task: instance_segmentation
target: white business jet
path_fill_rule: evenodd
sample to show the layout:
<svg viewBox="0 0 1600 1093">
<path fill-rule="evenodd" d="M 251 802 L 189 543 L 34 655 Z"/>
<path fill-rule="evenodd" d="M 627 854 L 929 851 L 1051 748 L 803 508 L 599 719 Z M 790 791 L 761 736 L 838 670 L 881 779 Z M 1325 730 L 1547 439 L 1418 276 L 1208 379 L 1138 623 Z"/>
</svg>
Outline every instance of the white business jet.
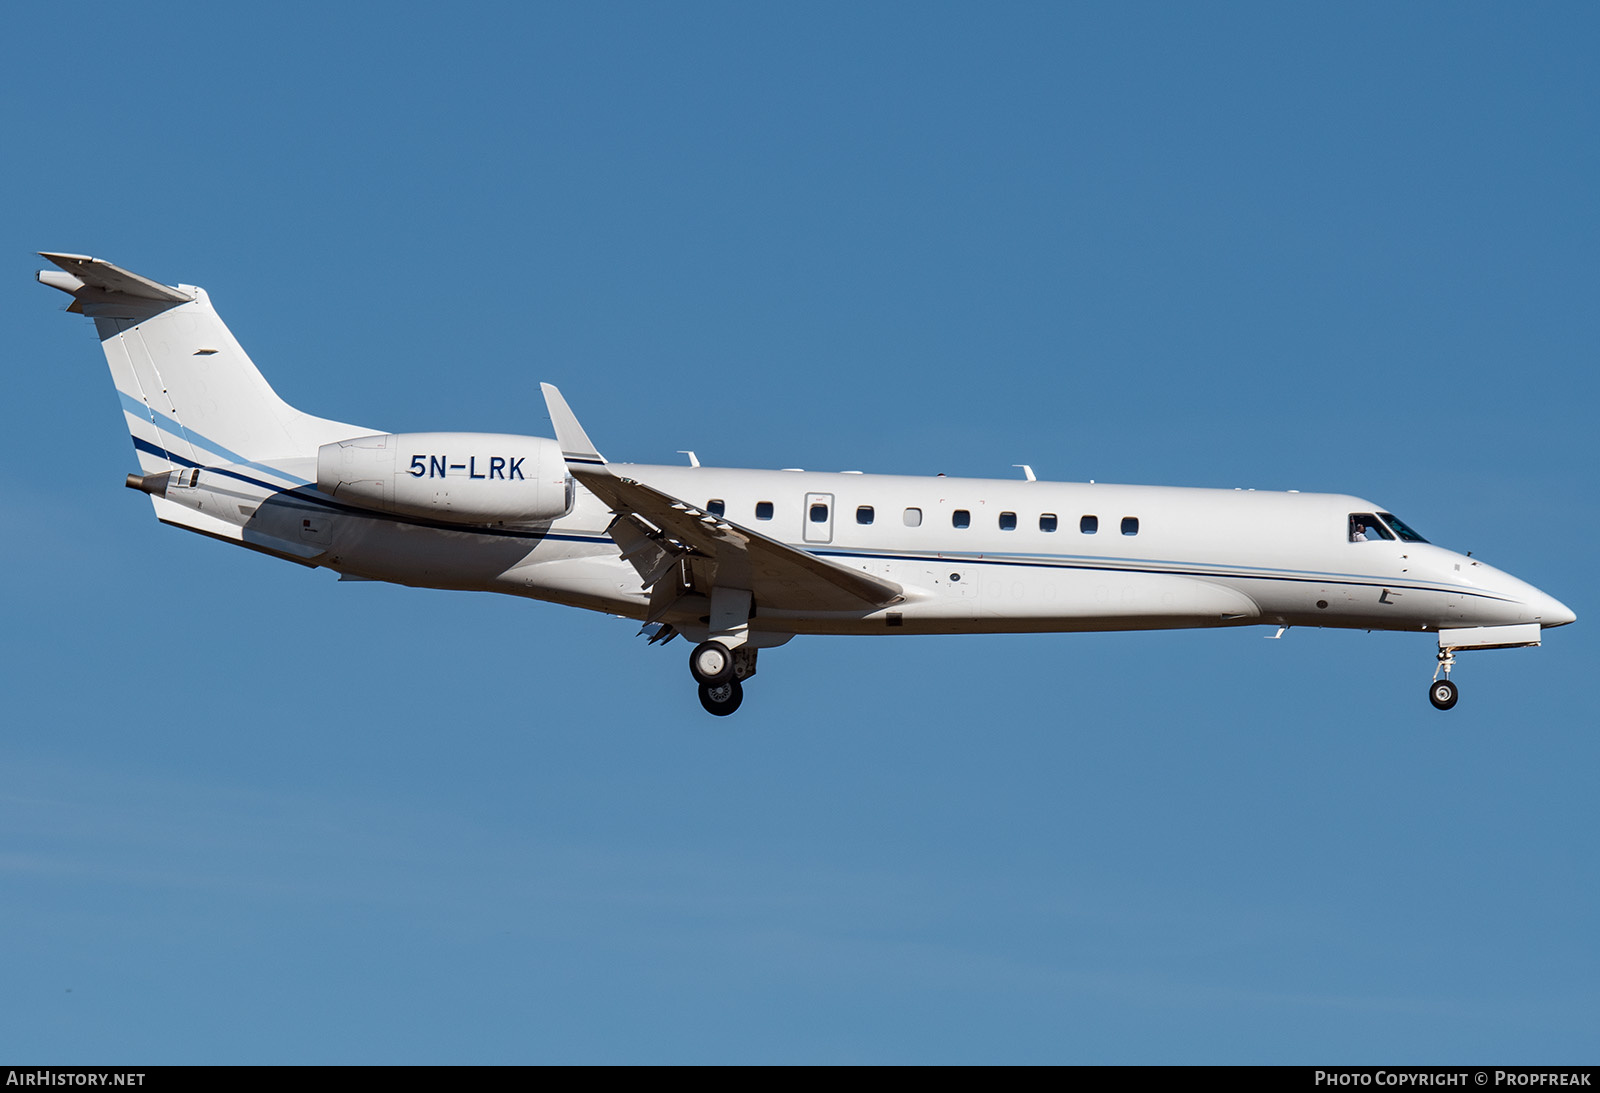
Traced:
<svg viewBox="0 0 1600 1093">
<path fill-rule="evenodd" d="M 1042 482 L 1031 473 L 1011 481 L 701 467 L 618 464 L 603 458 L 555 386 L 542 387 L 557 439 L 474 433 L 393 434 L 310 416 L 281 401 L 227 329 L 200 287 L 159 283 L 90 256 L 44 253 L 59 270 L 40 271 L 38 280 L 75 297 L 68 310 L 94 319 L 142 469 L 126 483 L 150 496 L 160 521 L 351 579 L 515 594 L 642 620 L 651 644 L 685 635 L 701 702 L 714 715 L 736 711 L 760 651 L 802 634 L 924 634 L 1098 631 L 1257 625 L 1409 630 L 1435 634 L 1439 649 L 1429 698 L 1439 710 L 1455 706 L 1459 691 L 1450 678 L 1456 651 L 1539 645 L 1542 629 L 1576 621 L 1573 611 L 1539 589 L 1467 556 L 1436 547 L 1380 505 L 1344 495 Z"/>
</svg>

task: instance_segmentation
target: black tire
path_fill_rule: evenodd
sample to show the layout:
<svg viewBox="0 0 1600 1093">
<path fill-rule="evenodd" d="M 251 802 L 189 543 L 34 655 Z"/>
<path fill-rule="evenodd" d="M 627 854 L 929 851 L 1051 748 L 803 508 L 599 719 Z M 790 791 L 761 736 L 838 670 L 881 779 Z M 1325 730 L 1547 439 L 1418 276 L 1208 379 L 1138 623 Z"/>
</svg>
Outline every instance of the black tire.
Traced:
<svg viewBox="0 0 1600 1093">
<path fill-rule="evenodd" d="M 703 685 L 714 686 L 730 680 L 734 674 L 734 663 L 732 651 L 722 644 L 714 641 L 705 641 L 692 650 L 689 663 L 691 674 L 697 682 Z"/>
<path fill-rule="evenodd" d="M 1448 679 L 1436 681 L 1430 684 L 1429 695 L 1430 701 L 1434 707 L 1440 710 L 1448 710 L 1454 707 L 1458 701 L 1459 691 L 1456 685 Z"/>
<path fill-rule="evenodd" d="M 743 698 L 743 687 L 737 679 L 730 679 L 723 683 L 714 685 L 700 684 L 699 689 L 699 699 L 704 709 L 715 716 L 727 716 L 735 712 L 741 705 Z"/>
</svg>

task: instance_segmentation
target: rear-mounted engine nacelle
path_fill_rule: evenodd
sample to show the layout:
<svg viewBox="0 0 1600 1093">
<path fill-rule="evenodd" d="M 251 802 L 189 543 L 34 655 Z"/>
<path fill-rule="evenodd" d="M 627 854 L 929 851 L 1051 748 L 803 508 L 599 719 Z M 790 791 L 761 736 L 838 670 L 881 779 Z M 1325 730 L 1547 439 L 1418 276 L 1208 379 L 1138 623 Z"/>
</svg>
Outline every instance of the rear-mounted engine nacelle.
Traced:
<svg viewBox="0 0 1600 1093">
<path fill-rule="evenodd" d="M 572 507 L 573 488 L 559 444 L 552 439 L 500 434 L 456 433 L 416 433 L 367 436 L 325 445 L 318 450 L 317 487 L 323 493 L 349 503 L 376 510 L 465 524 L 541 523 L 566 515 Z"/>
</svg>

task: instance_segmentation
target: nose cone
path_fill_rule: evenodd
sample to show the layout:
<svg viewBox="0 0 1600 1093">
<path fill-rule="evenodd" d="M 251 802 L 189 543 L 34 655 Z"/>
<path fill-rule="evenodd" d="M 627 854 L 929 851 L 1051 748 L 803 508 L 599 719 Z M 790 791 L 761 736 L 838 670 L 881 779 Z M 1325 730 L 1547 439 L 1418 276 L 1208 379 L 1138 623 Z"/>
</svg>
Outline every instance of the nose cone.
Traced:
<svg viewBox="0 0 1600 1093">
<path fill-rule="evenodd" d="M 1549 595 L 1540 592 L 1535 600 L 1530 604 L 1538 613 L 1541 626 L 1547 628 L 1565 625 L 1576 621 L 1577 615 L 1564 604 Z"/>
<path fill-rule="evenodd" d="M 1461 558 L 1452 565 L 1452 575 L 1458 574 L 1464 583 L 1488 593 L 1497 603 L 1480 602 L 1464 614 L 1463 621 L 1476 620 L 1475 625 L 1495 625 L 1537 623 L 1544 629 L 1576 622 L 1576 614 L 1562 602 L 1529 583 L 1475 559 Z"/>
</svg>

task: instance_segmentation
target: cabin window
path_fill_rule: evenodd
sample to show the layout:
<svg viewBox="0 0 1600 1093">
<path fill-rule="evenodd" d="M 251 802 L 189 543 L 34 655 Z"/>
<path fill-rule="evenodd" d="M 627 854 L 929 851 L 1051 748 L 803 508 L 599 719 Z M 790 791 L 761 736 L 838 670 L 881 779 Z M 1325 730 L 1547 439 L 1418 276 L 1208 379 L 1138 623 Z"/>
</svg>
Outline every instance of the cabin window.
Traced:
<svg viewBox="0 0 1600 1093">
<path fill-rule="evenodd" d="M 858 507 L 856 514 L 856 523 L 863 525 L 869 525 L 873 523 L 875 515 L 875 511 L 873 506 L 864 505 Z"/>
<path fill-rule="evenodd" d="M 711 514 L 720 518 L 725 515 L 725 502 L 719 498 L 708 501 L 707 507 L 707 511 Z"/>
<path fill-rule="evenodd" d="M 1095 534 L 1098 530 L 1098 517 L 1094 515 L 1083 515 L 1080 520 L 1080 531 L 1084 534 Z"/>
<path fill-rule="evenodd" d="M 922 509 L 914 507 L 909 507 L 904 510 L 903 517 L 903 522 L 906 527 L 919 527 L 922 521 Z"/>
<path fill-rule="evenodd" d="M 1058 524 L 1058 518 L 1056 514 L 1052 513 L 1043 513 L 1039 518 L 1039 530 L 1043 532 L 1056 532 Z"/>
<path fill-rule="evenodd" d="M 955 510 L 952 515 L 952 527 L 959 529 L 965 529 L 970 526 L 971 518 L 970 510 Z"/>
<path fill-rule="evenodd" d="M 774 506 L 772 502 L 768 501 L 761 501 L 756 504 L 755 509 L 755 515 L 757 520 L 767 521 L 773 518 L 774 510 Z"/>
<path fill-rule="evenodd" d="M 1139 530 L 1139 519 L 1135 517 L 1124 517 L 1121 521 L 1121 533 L 1126 536 L 1133 536 L 1138 534 Z"/>
<path fill-rule="evenodd" d="M 1379 513 L 1381 518 L 1398 536 L 1401 541 L 1410 542 L 1427 543 L 1428 541 L 1391 513 Z"/>
<path fill-rule="evenodd" d="M 999 517 L 999 529 L 1003 531 L 1012 531 L 1016 530 L 1017 524 L 1017 516 L 1015 512 L 1002 512 Z"/>
<path fill-rule="evenodd" d="M 1349 531 L 1348 536 L 1350 542 L 1362 542 L 1394 539 L 1394 535 L 1372 513 L 1355 513 L 1349 515 Z"/>
<path fill-rule="evenodd" d="M 821 524 L 827 523 L 829 516 L 829 508 L 827 504 L 819 502 L 811 505 L 809 511 L 809 518 L 812 523 Z"/>
</svg>

